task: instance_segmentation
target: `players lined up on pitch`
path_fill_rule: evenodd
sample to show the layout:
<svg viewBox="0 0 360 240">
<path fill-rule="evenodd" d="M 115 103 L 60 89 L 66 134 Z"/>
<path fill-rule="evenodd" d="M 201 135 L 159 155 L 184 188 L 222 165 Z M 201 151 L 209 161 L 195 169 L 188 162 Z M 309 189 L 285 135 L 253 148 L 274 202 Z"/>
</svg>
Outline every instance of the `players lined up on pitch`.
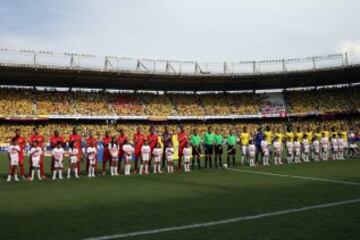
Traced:
<svg viewBox="0 0 360 240">
<path fill-rule="evenodd" d="M 314 134 L 309 128 L 304 134 L 299 127 L 298 132 L 292 132 L 290 128 L 284 134 L 279 132 L 273 133 L 268 126 L 264 132 L 260 128 L 255 134 L 251 135 L 245 126 L 240 134 L 232 129 L 226 138 L 220 134 L 220 129 L 216 129 L 214 134 L 210 126 L 204 135 L 200 136 L 196 128 L 190 137 L 182 126 L 176 136 L 179 143 L 178 152 L 178 171 L 190 172 L 190 166 L 201 168 L 200 157 L 204 149 L 205 159 L 204 166 L 213 168 L 213 156 L 215 152 L 214 167 L 230 166 L 230 159 L 235 167 L 236 147 L 239 143 L 241 147 L 241 163 L 253 166 L 261 164 L 269 166 L 271 154 L 275 164 L 282 164 L 282 154 L 285 150 L 288 164 L 295 163 L 307 162 L 311 159 L 315 161 L 332 159 L 341 161 L 348 154 L 352 156 L 359 153 L 356 143 L 348 144 L 348 133 L 342 130 L 338 132 L 333 129 L 331 131 L 318 129 Z M 162 136 L 157 135 L 156 129 L 152 126 L 149 133 L 146 137 L 139 126 L 130 143 L 123 129 L 119 130 L 119 136 L 110 136 L 110 132 L 106 132 L 102 140 L 103 147 L 102 174 L 106 174 L 106 166 L 109 162 L 110 175 L 117 176 L 121 168 L 121 162 L 124 161 L 124 175 L 130 175 L 132 163 L 134 161 L 134 173 L 149 174 L 152 168 L 154 173 L 161 173 L 165 166 L 168 173 L 174 173 L 174 159 L 175 149 L 173 143 L 173 135 L 166 126 Z M 98 140 L 90 133 L 83 146 L 81 137 L 75 127 L 72 133 L 66 141 L 56 130 L 49 140 L 52 158 L 51 167 L 52 179 L 63 178 L 64 161 L 67 157 L 69 162 L 66 176 L 70 178 L 72 172 L 77 179 L 81 171 L 81 163 L 84 159 L 86 163 L 86 170 L 88 177 L 95 177 L 98 167 Z M 45 139 L 40 133 L 39 128 L 34 128 L 33 134 L 27 142 L 21 135 L 20 129 L 17 129 L 8 149 L 9 163 L 8 182 L 13 178 L 18 182 L 17 171 L 20 167 L 20 176 L 25 179 L 24 159 L 26 154 L 29 160 L 29 170 L 28 179 L 33 180 L 36 174 L 39 180 L 46 178 L 44 167 Z M 227 165 L 222 165 L 223 150 L 226 149 Z M 25 149 L 28 144 L 27 154 Z"/>
</svg>

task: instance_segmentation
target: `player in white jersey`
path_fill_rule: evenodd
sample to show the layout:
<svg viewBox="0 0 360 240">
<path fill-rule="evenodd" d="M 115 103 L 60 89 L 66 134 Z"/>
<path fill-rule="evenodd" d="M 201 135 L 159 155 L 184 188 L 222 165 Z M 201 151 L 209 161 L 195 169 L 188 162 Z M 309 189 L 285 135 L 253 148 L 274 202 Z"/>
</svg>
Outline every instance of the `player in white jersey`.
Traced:
<svg viewBox="0 0 360 240">
<path fill-rule="evenodd" d="M 296 163 L 301 163 L 301 144 L 298 138 L 299 137 L 295 137 L 293 145 L 294 147 L 294 154 L 295 152 L 294 161 Z"/>
<path fill-rule="evenodd" d="M 255 166 L 255 161 L 256 151 L 256 147 L 253 141 L 254 140 L 250 140 L 248 148 L 249 152 L 250 166 Z"/>
<path fill-rule="evenodd" d="M 294 145 L 292 141 L 291 140 L 287 140 L 286 144 L 287 154 L 287 162 L 288 164 L 292 164 L 293 160 L 294 150 Z"/>
<path fill-rule="evenodd" d="M 53 175 L 52 179 L 55 180 L 56 178 L 57 172 L 59 176 L 59 179 L 62 179 L 63 165 L 63 160 L 65 151 L 64 150 L 62 147 L 60 142 L 58 142 L 56 146 L 52 151 L 52 157 L 54 160 L 54 168 Z"/>
<path fill-rule="evenodd" d="M 274 151 L 274 156 L 275 154 L 274 159 L 275 165 L 282 164 L 281 156 L 282 150 L 282 144 L 278 137 L 275 137 L 275 139 L 273 143 Z"/>
<path fill-rule="evenodd" d="M 16 142 L 16 138 L 12 138 L 11 141 L 10 145 L 8 149 L 9 168 L 8 172 L 8 176 L 7 181 L 10 182 L 13 175 L 15 181 L 19 181 L 17 174 L 17 169 L 19 165 L 19 155 L 21 151 L 20 147 Z"/>
<path fill-rule="evenodd" d="M 36 141 L 34 141 L 29 153 L 31 161 L 32 170 L 31 171 L 31 176 L 30 181 L 33 181 L 34 179 L 35 173 L 36 171 L 39 180 L 42 180 L 40 172 L 40 163 L 41 155 L 43 154 L 43 150 L 38 146 L 38 142 Z"/>
<path fill-rule="evenodd" d="M 302 158 L 304 162 L 309 162 L 310 148 L 310 144 L 308 140 L 307 135 L 305 135 L 302 142 Z"/>
<path fill-rule="evenodd" d="M 261 142 L 261 149 L 263 156 L 263 165 L 265 166 L 269 165 L 269 145 L 267 141 L 264 136 Z"/>
<path fill-rule="evenodd" d="M 338 160 L 338 140 L 335 134 L 333 136 L 332 134 L 331 141 L 331 156 L 332 160 Z"/>
<path fill-rule="evenodd" d="M 89 164 L 88 167 L 89 167 L 88 172 L 88 177 L 95 177 L 95 172 L 97 157 L 97 151 L 96 147 L 95 147 L 93 142 L 91 142 L 89 148 L 88 146 L 86 150 L 87 156 L 87 160 Z"/>
<path fill-rule="evenodd" d="M 118 175 L 118 171 L 119 155 L 119 147 L 118 145 L 115 137 L 112 137 L 112 139 L 109 145 L 108 146 L 111 159 L 111 165 L 110 170 L 111 176 L 116 176 Z"/>
<path fill-rule="evenodd" d="M 191 149 L 190 142 L 187 142 L 187 143 L 184 149 L 183 148 L 184 164 L 184 171 L 186 172 L 190 172 L 190 167 L 191 151 L 192 153 Z"/>
<path fill-rule="evenodd" d="M 313 149 L 313 158 L 315 161 L 319 161 L 321 159 L 319 158 L 320 152 L 320 143 L 317 137 L 313 137 L 312 147 Z"/>
<path fill-rule="evenodd" d="M 338 140 L 338 159 L 340 160 L 344 160 L 344 152 L 345 148 L 344 141 L 342 137 L 339 137 Z"/>
<path fill-rule="evenodd" d="M 123 149 L 125 160 L 125 175 L 128 176 L 130 175 L 131 168 L 131 164 L 132 156 L 134 152 L 134 149 L 132 145 L 126 140 L 123 145 Z"/>
<path fill-rule="evenodd" d="M 69 155 L 69 162 L 67 178 L 70 179 L 72 169 L 74 172 L 74 174 L 76 178 L 79 178 L 78 173 L 77 162 L 78 164 L 78 156 L 79 152 L 78 148 L 75 148 L 74 146 L 74 142 L 70 142 L 69 147 L 68 153 Z"/>
<path fill-rule="evenodd" d="M 149 174 L 149 162 L 151 155 L 151 149 L 149 145 L 147 140 L 145 140 L 144 143 L 141 148 L 141 161 L 140 170 L 139 174 L 141 175 L 143 172 L 143 168 L 145 168 L 144 171 L 145 174 Z"/>
<path fill-rule="evenodd" d="M 166 148 L 165 152 L 167 163 L 167 169 L 168 173 L 172 173 L 174 172 L 173 161 L 174 151 L 175 153 L 172 143 L 169 143 L 168 147 Z"/>
<path fill-rule="evenodd" d="M 329 140 L 326 136 L 324 132 L 322 135 L 322 137 L 320 142 L 321 148 L 321 158 L 323 161 L 327 161 L 328 159 L 328 152 L 329 144 Z"/>
<path fill-rule="evenodd" d="M 161 146 L 159 142 L 157 142 L 152 152 L 154 163 L 154 167 L 153 172 L 154 174 L 158 173 L 162 173 L 161 170 L 161 164 L 160 166 L 162 154 L 162 150 Z"/>
</svg>

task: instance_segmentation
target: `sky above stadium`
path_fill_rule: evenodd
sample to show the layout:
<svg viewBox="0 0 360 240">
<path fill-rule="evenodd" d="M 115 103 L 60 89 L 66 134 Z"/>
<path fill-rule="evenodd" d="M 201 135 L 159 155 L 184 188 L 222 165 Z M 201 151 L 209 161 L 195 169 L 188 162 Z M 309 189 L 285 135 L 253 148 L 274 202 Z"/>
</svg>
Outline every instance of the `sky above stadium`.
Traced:
<svg viewBox="0 0 360 240">
<path fill-rule="evenodd" d="M 351 56 L 360 55 L 360 0 L 236 0 L 75 0 L 0 0 L 0 48 L 44 50 L 62 53 L 67 52 L 94 54 L 101 56 L 109 55 L 142 58 L 210 61 L 214 62 L 246 60 L 276 59 L 330 54 L 348 51 Z"/>
</svg>

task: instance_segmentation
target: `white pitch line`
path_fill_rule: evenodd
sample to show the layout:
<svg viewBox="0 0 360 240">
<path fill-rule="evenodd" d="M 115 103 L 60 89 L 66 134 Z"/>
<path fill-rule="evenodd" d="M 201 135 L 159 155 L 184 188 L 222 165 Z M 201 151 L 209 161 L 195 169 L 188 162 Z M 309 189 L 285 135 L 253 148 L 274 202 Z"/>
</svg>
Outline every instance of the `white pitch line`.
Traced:
<svg viewBox="0 0 360 240">
<path fill-rule="evenodd" d="M 236 169 L 229 169 L 227 170 L 241 172 L 247 173 L 264 175 L 280 177 L 293 178 L 299 179 L 306 180 L 318 181 L 335 183 L 342 184 L 351 185 L 360 186 L 360 183 L 358 182 L 353 182 L 338 180 L 324 178 L 310 177 L 293 175 L 283 174 L 272 173 L 259 171 L 252 170 Z"/>
<path fill-rule="evenodd" d="M 105 236 L 95 237 L 84 239 L 85 240 L 104 240 L 115 239 L 126 238 L 145 235 L 149 235 L 167 232 L 178 231 L 190 229 L 200 228 L 212 226 L 216 225 L 220 225 L 238 222 L 263 218 L 300 212 L 316 209 L 319 209 L 332 207 L 349 204 L 358 203 L 360 202 L 360 198 L 355 199 L 336 202 L 322 204 L 302 207 L 298 208 L 282 210 L 271 212 L 258 214 L 256 215 L 244 216 L 233 218 L 215 221 L 199 223 L 187 225 L 176 226 L 156 229 L 135 232 L 123 233 Z"/>
</svg>

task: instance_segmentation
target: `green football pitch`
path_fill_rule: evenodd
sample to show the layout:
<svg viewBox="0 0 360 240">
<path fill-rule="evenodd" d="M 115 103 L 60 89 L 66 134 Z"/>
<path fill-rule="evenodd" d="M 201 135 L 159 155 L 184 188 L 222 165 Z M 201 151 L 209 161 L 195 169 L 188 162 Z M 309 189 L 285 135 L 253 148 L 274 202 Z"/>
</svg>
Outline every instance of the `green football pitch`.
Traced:
<svg viewBox="0 0 360 240">
<path fill-rule="evenodd" d="M 1 239 L 115 239 L 119 238 L 132 239 L 244 239 L 325 239 L 360 239 L 360 159 L 264 167 L 260 166 L 254 168 L 238 166 L 234 169 L 221 169 L 195 170 L 189 174 L 181 173 L 126 177 L 122 175 L 117 177 L 101 176 L 90 179 L 83 176 L 79 179 L 10 182 L 6 183 L 7 158 L 1 154 L 0 159 L 0 219 Z"/>
</svg>

